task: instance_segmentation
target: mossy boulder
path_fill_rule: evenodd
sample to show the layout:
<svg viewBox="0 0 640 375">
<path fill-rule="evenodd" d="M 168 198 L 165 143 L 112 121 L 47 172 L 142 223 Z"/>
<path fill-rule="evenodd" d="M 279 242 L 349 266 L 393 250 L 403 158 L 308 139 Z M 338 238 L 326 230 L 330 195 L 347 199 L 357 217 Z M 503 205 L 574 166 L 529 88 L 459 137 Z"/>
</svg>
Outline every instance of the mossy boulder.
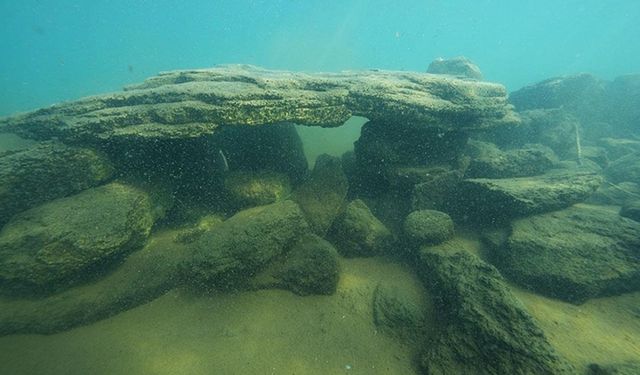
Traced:
<svg viewBox="0 0 640 375">
<path fill-rule="evenodd" d="M 153 202 L 147 193 L 139 189 L 119 183 L 113 183 L 86 190 L 76 195 L 58 199 L 16 215 L 0 232 L 0 287 L 2 292 L 12 294 L 41 294 L 59 290 L 76 284 L 129 253 L 142 247 L 147 239 L 155 220 Z"/>
<path fill-rule="evenodd" d="M 309 227 L 300 208 L 292 201 L 286 200 L 274 204 L 252 208 L 241 211 L 217 226 L 201 235 L 189 245 L 193 254 L 180 265 L 180 271 L 184 281 L 201 290 L 224 289 L 242 289 L 248 281 L 274 259 L 287 251 L 301 235 L 308 233 Z"/>
<path fill-rule="evenodd" d="M 521 148 L 503 151 L 491 143 L 473 140 L 470 140 L 466 149 L 466 154 L 471 157 L 469 166 L 465 173 L 465 177 L 470 178 L 496 178 L 525 177 L 538 175 L 543 173 L 552 168 L 558 159 L 554 152 L 548 147 L 538 144 L 530 144 Z"/>
<path fill-rule="evenodd" d="M 224 184 L 231 200 L 235 206 L 242 207 L 250 207 L 270 204 L 281 200 L 289 195 L 291 191 L 291 186 L 287 174 L 265 171 L 256 172 L 246 171 L 230 172 L 225 178 Z"/>
<path fill-rule="evenodd" d="M 298 203 L 303 212 L 313 232 L 322 237 L 324 237 L 334 221 L 343 208 L 348 189 L 348 180 L 342 169 L 340 158 L 325 154 L 318 156 L 313 170 L 310 175 L 293 193 L 291 198 Z"/>
<path fill-rule="evenodd" d="M 364 201 L 357 199 L 347 205 L 344 211 L 338 218 L 334 224 L 330 232 L 330 236 L 331 240 L 336 246 L 342 255 L 350 257 L 361 256 L 371 256 L 384 254 L 389 252 L 393 243 L 393 238 L 392 234 L 382 222 L 376 218 L 367 206 Z"/>
<path fill-rule="evenodd" d="M 565 208 L 585 200 L 599 187 L 603 180 L 601 176 L 589 170 L 553 169 L 542 175 L 531 177 L 496 179 L 477 178 L 463 180 L 458 187 L 456 205 L 456 211 L 459 216 L 468 216 L 471 220 L 483 223 L 492 224 L 506 221 L 512 218 L 546 212 Z"/>
<path fill-rule="evenodd" d="M 431 375 L 460 374 L 476 375 L 513 374 L 545 374 L 550 375 L 575 373 L 565 361 L 558 356 L 541 330 L 522 304 L 511 292 L 499 272 L 493 267 L 465 250 L 463 244 L 451 240 L 435 247 L 422 247 L 419 253 L 419 271 L 426 283 L 427 288 L 433 295 L 436 310 L 440 313 L 440 330 L 427 345 L 420 360 L 423 373 Z"/>
<path fill-rule="evenodd" d="M 422 245 L 433 245 L 441 243 L 453 237 L 454 233 L 454 223 L 450 216 L 446 213 L 434 210 L 418 210 L 410 213 L 405 219 L 403 229 L 405 240 L 411 245 L 415 247 Z"/>
<path fill-rule="evenodd" d="M 637 199 L 632 201 L 628 202 L 621 208 L 620 213 L 621 216 L 634 220 L 637 222 L 640 222 L 640 200 Z"/>
<path fill-rule="evenodd" d="M 391 336 L 414 345 L 418 345 L 422 344 L 429 329 L 426 324 L 429 312 L 431 314 L 431 308 L 423 291 L 411 288 L 402 288 L 396 285 L 388 285 L 380 283 L 376 287 L 373 294 L 372 306 L 374 323 L 378 329 Z"/>
<path fill-rule="evenodd" d="M 339 278 L 340 269 L 337 257 L 337 251 L 330 243 L 314 234 L 309 233 L 298 239 L 287 252 L 277 258 L 264 270 L 258 274 L 251 283 L 254 288 L 279 288 L 289 290 L 299 295 L 321 294 L 326 295 L 333 294 L 336 290 Z"/>
<path fill-rule="evenodd" d="M 447 59 L 439 58 L 431 62 L 427 70 L 428 73 L 437 74 L 445 74 L 460 77 L 478 80 L 483 80 L 482 74 L 478 66 L 466 57 L 462 56 Z"/>
<path fill-rule="evenodd" d="M 605 174 L 609 180 L 615 183 L 626 182 L 631 182 L 640 184 L 640 152 L 634 152 L 634 153 L 626 155 L 610 163 L 605 171 Z"/>
<path fill-rule="evenodd" d="M 64 197 L 98 185 L 111 178 L 114 172 L 113 166 L 103 155 L 91 149 L 72 147 L 56 142 L 44 142 L 0 157 L 0 227 L 10 220 L 12 216 L 20 212 L 51 200 Z"/>
<path fill-rule="evenodd" d="M 578 205 L 564 210 L 528 217 L 513 222 L 512 231 L 505 244 L 496 248 L 498 252 L 494 257 L 500 270 L 510 279 L 527 288 L 549 296 L 575 303 L 581 303 L 591 298 L 620 294 L 626 292 L 640 290 L 640 223 L 620 216 L 617 211 L 595 206 Z"/>
</svg>

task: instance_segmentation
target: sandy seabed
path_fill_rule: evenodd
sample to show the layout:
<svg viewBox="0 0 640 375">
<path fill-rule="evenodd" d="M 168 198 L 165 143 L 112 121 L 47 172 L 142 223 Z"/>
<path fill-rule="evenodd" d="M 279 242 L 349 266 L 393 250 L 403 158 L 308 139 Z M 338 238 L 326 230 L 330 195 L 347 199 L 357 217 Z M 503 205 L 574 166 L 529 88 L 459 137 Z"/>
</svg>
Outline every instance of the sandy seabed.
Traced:
<svg viewBox="0 0 640 375">
<path fill-rule="evenodd" d="M 341 260 L 342 272 L 338 291 L 334 295 L 300 297 L 286 291 L 276 290 L 197 296 L 177 289 L 154 301 L 97 323 L 54 335 L 16 335 L 0 338 L 0 374 L 6 374 L 314 374 L 414 374 L 415 349 L 377 330 L 372 318 L 372 297 L 377 283 L 394 284 L 400 287 L 422 289 L 419 281 L 403 266 L 389 263 L 381 258 Z"/>
</svg>

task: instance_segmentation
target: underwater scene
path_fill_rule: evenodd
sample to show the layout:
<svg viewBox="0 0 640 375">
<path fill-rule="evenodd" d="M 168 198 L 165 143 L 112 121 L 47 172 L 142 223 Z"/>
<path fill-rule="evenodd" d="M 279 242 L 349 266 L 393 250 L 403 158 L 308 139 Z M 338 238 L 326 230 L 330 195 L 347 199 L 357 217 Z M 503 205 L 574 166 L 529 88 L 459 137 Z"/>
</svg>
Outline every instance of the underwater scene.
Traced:
<svg viewBox="0 0 640 375">
<path fill-rule="evenodd" d="M 255 0 L 131 1 L 25 0 L 0 2 L 0 286 L 0 374 L 420 374 L 437 375 L 640 374 L 640 21 L 640 1 L 535 1 L 480 0 L 336 1 Z"/>
</svg>

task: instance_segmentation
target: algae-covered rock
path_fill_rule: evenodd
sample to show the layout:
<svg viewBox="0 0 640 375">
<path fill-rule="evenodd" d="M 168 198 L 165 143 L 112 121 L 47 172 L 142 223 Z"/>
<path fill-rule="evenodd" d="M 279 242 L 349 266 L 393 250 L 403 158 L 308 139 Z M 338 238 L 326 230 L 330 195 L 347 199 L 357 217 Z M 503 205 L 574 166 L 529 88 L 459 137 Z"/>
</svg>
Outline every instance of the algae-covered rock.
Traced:
<svg viewBox="0 0 640 375">
<path fill-rule="evenodd" d="M 277 173 L 286 174 L 293 185 L 297 185 L 305 176 L 308 169 L 308 164 L 303 148 L 303 144 L 294 125 L 289 123 L 264 126 L 230 126 L 224 127 L 212 137 L 212 146 L 224 155 L 230 171 L 251 171 L 258 172 L 267 170 Z"/>
<path fill-rule="evenodd" d="M 86 190 L 74 196 L 58 199 L 16 215 L 0 232 L 0 285 L 3 292 L 11 294 L 41 294 L 57 290 L 75 284 L 89 276 L 90 271 L 102 268 L 109 263 L 143 246 L 154 223 L 153 204 L 147 193 L 136 188 L 118 183 L 106 185 Z"/>
<path fill-rule="evenodd" d="M 522 286 L 547 295 L 575 303 L 581 303 L 590 298 L 640 290 L 640 223 L 622 217 L 615 211 L 595 206 L 580 206 L 521 219 L 512 223 L 512 232 L 504 246 L 497 248 L 496 261 L 499 268 L 505 275 Z"/>
<path fill-rule="evenodd" d="M 418 289 L 404 288 L 394 285 L 386 285 L 381 283 L 377 285 L 373 295 L 373 301 L 372 305 L 374 323 L 378 329 L 390 335 L 413 344 L 422 344 L 428 329 L 426 324 L 427 318 L 430 308 L 424 295 Z"/>
<path fill-rule="evenodd" d="M 421 359 L 421 366 L 425 374 L 435 375 L 462 374 L 474 375 L 493 374 L 574 374 L 567 363 L 558 356 L 543 333 L 521 303 L 510 291 L 499 272 L 492 266 L 464 250 L 464 245 L 450 241 L 435 247 L 423 247 L 419 252 L 420 271 L 436 302 L 435 310 L 441 313 L 441 328 L 433 340 L 429 342 Z"/>
<path fill-rule="evenodd" d="M 435 245 L 450 239 L 454 234 L 454 223 L 450 216 L 446 213 L 434 210 L 418 210 L 410 213 L 405 219 L 403 227 L 405 238 L 412 246 L 429 245 Z"/>
<path fill-rule="evenodd" d="M 356 159 L 355 184 L 354 188 L 357 192 L 372 195 L 383 193 L 404 184 L 402 180 L 405 171 L 397 169 L 409 167 L 413 168 L 417 167 L 438 168 L 447 170 L 457 167 L 464 150 L 468 136 L 464 131 L 442 129 L 435 124 L 428 126 L 422 123 L 387 123 L 371 121 L 363 125 L 360 137 L 354 144 Z"/>
<path fill-rule="evenodd" d="M 427 70 L 428 73 L 437 74 L 444 74 L 478 80 L 483 80 L 482 74 L 478 66 L 466 57 L 459 56 L 449 59 L 439 58 L 431 62 Z"/>
<path fill-rule="evenodd" d="M 557 161 L 557 157 L 551 149 L 545 146 L 537 144 L 533 145 L 527 145 L 522 148 L 504 151 L 501 150 L 491 143 L 478 141 L 474 140 L 470 140 L 467 146 L 466 152 L 471 158 L 469 166 L 465 173 L 465 177 L 470 178 L 498 178 L 525 177 L 539 175 L 552 168 Z"/>
<path fill-rule="evenodd" d="M 516 217 L 551 211 L 564 208 L 583 201 L 591 195 L 602 183 L 602 178 L 597 174 L 590 171 L 557 169 L 539 176 L 502 179 L 465 179 L 459 185 L 457 205 L 459 210 L 470 216 L 475 220 L 490 223 Z"/>
<path fill-rule="evenodd" d="M 615 183 L 626 182 L 631 182 L 640 184 L 640 152 L 634 152 L 634 153 L 626 155 L 610 163 L 605 171 L 605 173 L 608 179 Z"/>
<path fill-rule="evenodd" d="M 620 214 L 621 216 L 640 222 L 640 199 L 636 199 L 626 203 L 621 207 Z"/>
<path fill-rule="evenodd" d="M 587 375 L 635 375 L 640 374 L 640 361 L 628 361 L 630 362 L 603 365 L 599 364 L 589 364 L 588 371 Z"/>
<path fill-rule="evenodd" d="M 339 267 L 336 250 L 328 241 L 310 233 L 303 236 L 292 245 L 291 249 L 273 261 L 264 271 L 260 272 L 252 282 L 254 288 L 280 288 L 289 290 L 299 295 L 319 294 L 328 295 L 333 294 L 336 290 L 339 278 Z"/>
<path fill-rule="evenodd" d="M 178 264 L 184 260 L 188 253 L 186 248 L 173 241 L 171 232 L 151 236 L 145 248 L 129 254 L 120 266 L 100 279 L 90 283 L 77 286 L 40 299 L 27 298 L 19 299 L 0 298 L 0 336 L 12 334 L 50 334 L 71 329 L 80 325 L 92 323 L 155 299 L 177 285 L 179 280 L 177 276 Z"/>
<path fill-rule="evenodd" d="M 522 88 L 509 94 L 509 101 L 514 104 L 519 111 L 533 109 L 545 109 L 565 107 L 573 111 L 577 111 L 591 107 L 591 110 L 596 110 L 602 107 L 605 102 L 605 89 L 606 83 L 593 75 L 585 73 L 569 75 L 550 78 L 534 84 Z"/>
<path fill-rule="evenodd" d="M 111 164 L 104 156 L 93 150 L 85 148 L 70 147 L 57 142 L 47 142 L 37 144 L 25 149 L 0 157 L 0 227 L 17 213 L 54 199 L 68 196 L 97 185 L 111 178 L 114 170 Z"/>
<path fill-rule="evenodd" d="M 358 256 L 369 256 L 380 255 L 384 253 L 388 253 L 393 242 L 393 238 L 391 233 L 384 224 L 373 215 L 365 203 L 361 199 L 356 199 L 347 205 L 344 211 L 337 219 L 332 228 L 330 233 L 331 239 L 342 255 L 351 257 Z"/>
<path fill-rule="evenodd" d="M 348 188 L 348 180 L 342 169 L 340 158 L 324 154 L 317 157 L 315 166 L 308 179 L 301 184 L 293 193 L 292 199 L 299 204 L 313 232 L 322 237 L 326 234 L 333 222 L 340 213 L 343 207 Z"/>
<path fill-rule="evenodd" d="M 288 196 L 291 192 L 291 188 L 288 175 L 269 171 L 254 172 L 246 171 L 236 171 L 228 174 L 225 178 L 224 184 L 229 195 L 234 204 L 240 207 L 247 207 L 265 205 L 277 202 Z"/>
<path fill-rule="evenodd" d="M 251 208 L 240 212 L 217 226 L 212 230 L 204 233 L 196 240 L 190 244 L 192 251 L 190 258 L 184 261 L 180 268 L 182 276 L 187 282 L 203 290 L 218 288 L 222 289 L 239 288 L 273 259 L 282 254 L 303 234 L 308 232 L 308 226 L 300 209 L 296 203 L 287 200 L 269 205 Z"/>
<path fill-rule="evenodd" d="M 372 120 L 434 124 L 449 129 L 486 127 L 515 120 L 515 115 L 507 101 L 505 89 L 502 85 L 464 80 L 424 73 L 371 70 L 358 72 L 328 73 L 302 73 L 268 70 L 246 65 L 224 65 L 209 69 L 166 72 L 129 87 L 125 91 L 95 96 L 60 104 L 0 120 L 0 131 L 17 133 L 27 138 L 46 139 L 54 137 L 99 143 L 109 143 L 116 139 L 124 140 L 193 138 L 213 134 L 221 126 L 276 124 L 286 122 L 327 127 L 341 125 L 352 116 L 362 116 Z"/>
</svg>

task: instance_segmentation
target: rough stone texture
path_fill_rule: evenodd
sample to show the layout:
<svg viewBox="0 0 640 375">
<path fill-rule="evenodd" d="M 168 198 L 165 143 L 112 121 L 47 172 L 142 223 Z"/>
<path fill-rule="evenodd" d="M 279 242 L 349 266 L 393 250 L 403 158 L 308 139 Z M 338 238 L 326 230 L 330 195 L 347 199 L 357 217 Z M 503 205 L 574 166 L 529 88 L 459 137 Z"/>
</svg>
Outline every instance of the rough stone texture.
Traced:
<svg viewBox="0 0 640 375">
<path fill-rule="evenodd" d="M 594 110 L 600 109 L 604 103 L 606 83 L 593 75 L 585 73 L 555 77 L 522 88 L 509 94 L 509 101 L 514 104 L 519 111 L 533 109 L 545 109 L 565 107 L 578 112 L 583 109 L 590 107 Z"/>
<path fill-rule="evenodd" d="M 274 203 L 281 200 L 290 194 L 291 188 L 288 176 L 284 174 L 268 171 L 256 172 L 239 171 L 230 173 L 225 177 L 224 186 L 235 206 L 244 207 L 248 207 L 264 205 Z"/>
<path fill-rule="evenodd" d="M 603 365 L 597 364 L 590 364 L 589 366 L 587 375 L 635 375 L 640 374 L 640 361 L 629 361 L 631 362 L 612 364 Z"/>
<path fill-rule="evenodd" d="M 114 171 L 109 161 L 102 155 L 92 150 L 84 148 L 69 147 L 57 142 L 47 142 L 34 145 L 26 149 L 12 153 L 0 158 L 0 227 L 17 213 L 54 199 L 64 197 L 81 191 L 97 185 L 111 177 Z"/>
<path fill-rule="evenodd" d="M 628 202 L 621 208 L 620 213 L 621 216 L 640 222 L 640 199 L 637 199 L 632 201 Z"/>
<path fill-rule="evenodd" d="M 339 126 L 352 116 L 363 116 L 373 120 L 391 120 L 398 123 L 415 122 L 438 125 L 450 129 L 483 127 L 514 121 L 514 114 L 507 102 L 505 88 L 501 85 L 463 80 L 423 73 L 381 71 L 377 70 L 354 72 L 312 74 L 281 71 L 271 71 L 247 65 L 226 65 L 209 69 L 166 72 L 129 87 L 123 92 L 95 96 L 61 104 L 1 120 L 0 127 L 4 132 L 15 132 L 25 137 L 43 139 L 52 137 L 99 142 L 106 142 L 115 138 L 139 139 L 144 138 L 191 138 L 213 133 L 219 126 L 272 124 L 286 122 L 319 126 Z"/>
<path fill-rule="evenodd" d="M 155 220 L 153 203 L 148 194 L 138 189 L 118 183 L 113 183 L 84 191 L 74 196 L 58 199 L 16 215 L 0 232 L 0 290 L 9 294 L 41 294 L 61 289 L 79 282 L 111 262 L 143 246 Z"/>
<path fill-rule="evenodd" d="M 407 168 L 436 168 L 445 170 L 456 169 L 459 165 L 468 137 L 465 132 L 440 128 L 437 123 L 431 126 L 420 123 L 407 123 L 393 124 L 371 121 L 362 126 L 360 138 L 354 143 L 354 149 L 356 156 L 356 173 L 354 185 L 356 192 L 371 196 L 383 193 L 391 189 L 401 190 L 407 183 L 403 176 Z"/>
<path fill-rule="evenodd" d="M 550 296 L 575 303 L 581 303 L 590 298 L 618 294 L 629 291 L 640 290 L 640 223 L 622 217 L 615 211 L 595 206 L 580 205 L 563 210 L 516 220 L 512 225 L 512 232 L 505 245 L 496 247 L 497 253 L 494 257 L 500 270 L 511 279 L 525 287 Z"/>
<path fill-rule="evenodd" d="M 608 180 L 615 183 L 626 182 L 631 182 L 640 184 L 640 152 L 636 152 L 622 157 L 610 163 L 608 167 L 605 171 Z"/>
<path fill-rule="evenodd" d="M 290 250 L 275 260 L 263 271 L 258 274 L 251 283 L 254 288 L 279 288 L 289 290 L 299 295 L 319 294 L 328 295 L 335 293 L 339 278 L 339 267 L 336 249 L 327 241 L 313 234 L 308 234 L 303 236 L 293 245 Z"/>
<path fill-rule="evenodd" d="M 255 171 L 268 170 L 288 175 L 293 184 L 297 184 L 306 176 L 308 169 L 308 164 L 303 148 L 303 144 L 294 125 L 290 124 L 274 124 L 266 126 L 240 126 L 226 127 L 212 136 L 211 148 L 222 151 L 226 158 L 230 171 L 240 170 L 249 171 Z"/>
<path fill-rule="evenodd" d="M 605 181 L 601 187 L 591 196 L 584 202 L 603 205 L 614 205 L 623 206 L 640 198 L 640 184 L 629 182 L 622 182 L 618 184 L 615 184 Z"/>
<path fill-rule="evenodd" d="M 635 139 L 617 138 L 605 137 L 598 140 L 598 144 L 603 147 L 606 151 L 608 157 L 610 161 L 616 160 L 626 155 L 636 152 L 640 152 L 640 140 Z"/>
<path fill-rule="evenodd" d="M 317 158 L 315 166 L 308 179 L 301 184 L 293 193 L 292 199 L 299 204 L 313 232 L 319 236 L 324 237 L 334 221 L 343 208 L 348 188 L 348 180 L 342 169 L 340 158 L 330 156 L 324 153 Z"/>
<path fill-rule="evenodd" d="M 465 177 L 470 178 L 496 178 L 527 177 L 541 174 L 552 168 L 558 159 L 554 152 L 548 147 L 538 144 L 533 144 L 527 145 L 522 148 L 504 151 L 501 150 L 492 143 L 470 140 L 467 146 L 466 153 L 471 159 L 469 166 L 465 173 Z"/>
<path fill-rule="evenodd" d="M 450 239 L 454 234 L 454 224 L 450 216 L 443 212 L 432 210 L 420 210 L 409 213 L 404 222 L 403 230 L 406 240 L 414 246 L 427 245 L 435 245 Z"/>
<path fill-rule="evenodd" d="M 411 206 L 413 210 L 417 210 L 430 209 L 435 210 L 448 211 L 451 204 L 455 197 L 455 192 L 459 184 L 463 177 L 464 170 L 459 169 L 457 170 L 441 170 L 436 172 L 432 171 L 428 172 L 429 180 L 416 184 L 411 193 Z"/>
<path fill-rule="evenodd" d="M 497 269 L 462 249 L 464 245 L 451 241 L 435 247 L 423 247 L 420 252 L 420 270 L 428 288 L 434 295 L 435 307 L 442 319 L 440 331 L 428 345 L 421 359 L 422 370 L 428 375 L 443 374 L 493 375 L 498 374 L 573 374 L 572 369 L 555 352 L 543 333 L 521 303 L 513 296 Z"/>
<path fill-rule="evenodd" d="M 393 240 L 392 234 L 386 226 L 374 216 L 364 201 L 357 199 L 348 204 L 343 212 L 335 221 L 330 232 L 330 239 L 334 243 L 341 254 L 348 257 L 381 255 L 385 253 L 389 253 Z"/>
<path fill-rule="evenodd" d="M 402 288 L 395 285 L 390 285 L 378 284 L 373 295 L 373 320 L 377 328 L 390 335 L 413 344 L 422 344 L 428 329 L 425 324 L 427 317 L 428 308 L 424 296 L 420 294 L 418 290 Z"/>
<path fill-rule="evenodd" d="M 181 265 L 181 273 L 187 282 L 202 290 L 240 288 L 269 262 L 289 249 L 298 237 L 307 232 L 309 228 L 300 209 L 296 203 L 287 200 L 269 205 L 256 207 L 242 211 L 202 235 L 190 245 L 193 250 L 193 255 Z"/>
<path fill-rule="evenodd" d="M 428 73 L 437 74 L 445 74 L 460 77 L 478 80 L 482 80 L 483 77 L 479 67 L 466 57 L 460 56 L 448 59 L 439 58 L 431 62 L 427 70 Z"/>
<path fill-rule="evenodd" d="M 0 298 L 0 336 L 12 334 L 49 334 L 67 330 L 83 324 L 89 324 L 142 304 L 158 297 L 178 284 L 177 267 L 189 254 L 186 247 L 172 240 L 173 233 L 153 235 L 144 248 L 129 255 L 120 266 L 97 281 L 72 288 L 42 299 L 18 299 Z"/>
<path fill-rule="evenodd" d="M 459 198 L 456 203 L 461 211 L 470 216 L 475 220 L 483 222 L 497 222 L 516 217 L 551 211 L 567 207 L 573 204 L 583 201 L 597 189 L 602 182 L 602 178 L 593 172 L 576 170 L 552 170 L 541 176 L 503 179 L 467 179 L 460 182 L 458 194 Z"/>
<path fill-rule="evenodd" d="M 607 85 L 607 96 L 608 100 L 607 104 L 610 109 L 607 120 L 610 122 L 616 134 L 628 134 L 633 132 L 637 133 L 640 129 L 640 73 L 623 75 L 616 78 Z"/>
</svg>

